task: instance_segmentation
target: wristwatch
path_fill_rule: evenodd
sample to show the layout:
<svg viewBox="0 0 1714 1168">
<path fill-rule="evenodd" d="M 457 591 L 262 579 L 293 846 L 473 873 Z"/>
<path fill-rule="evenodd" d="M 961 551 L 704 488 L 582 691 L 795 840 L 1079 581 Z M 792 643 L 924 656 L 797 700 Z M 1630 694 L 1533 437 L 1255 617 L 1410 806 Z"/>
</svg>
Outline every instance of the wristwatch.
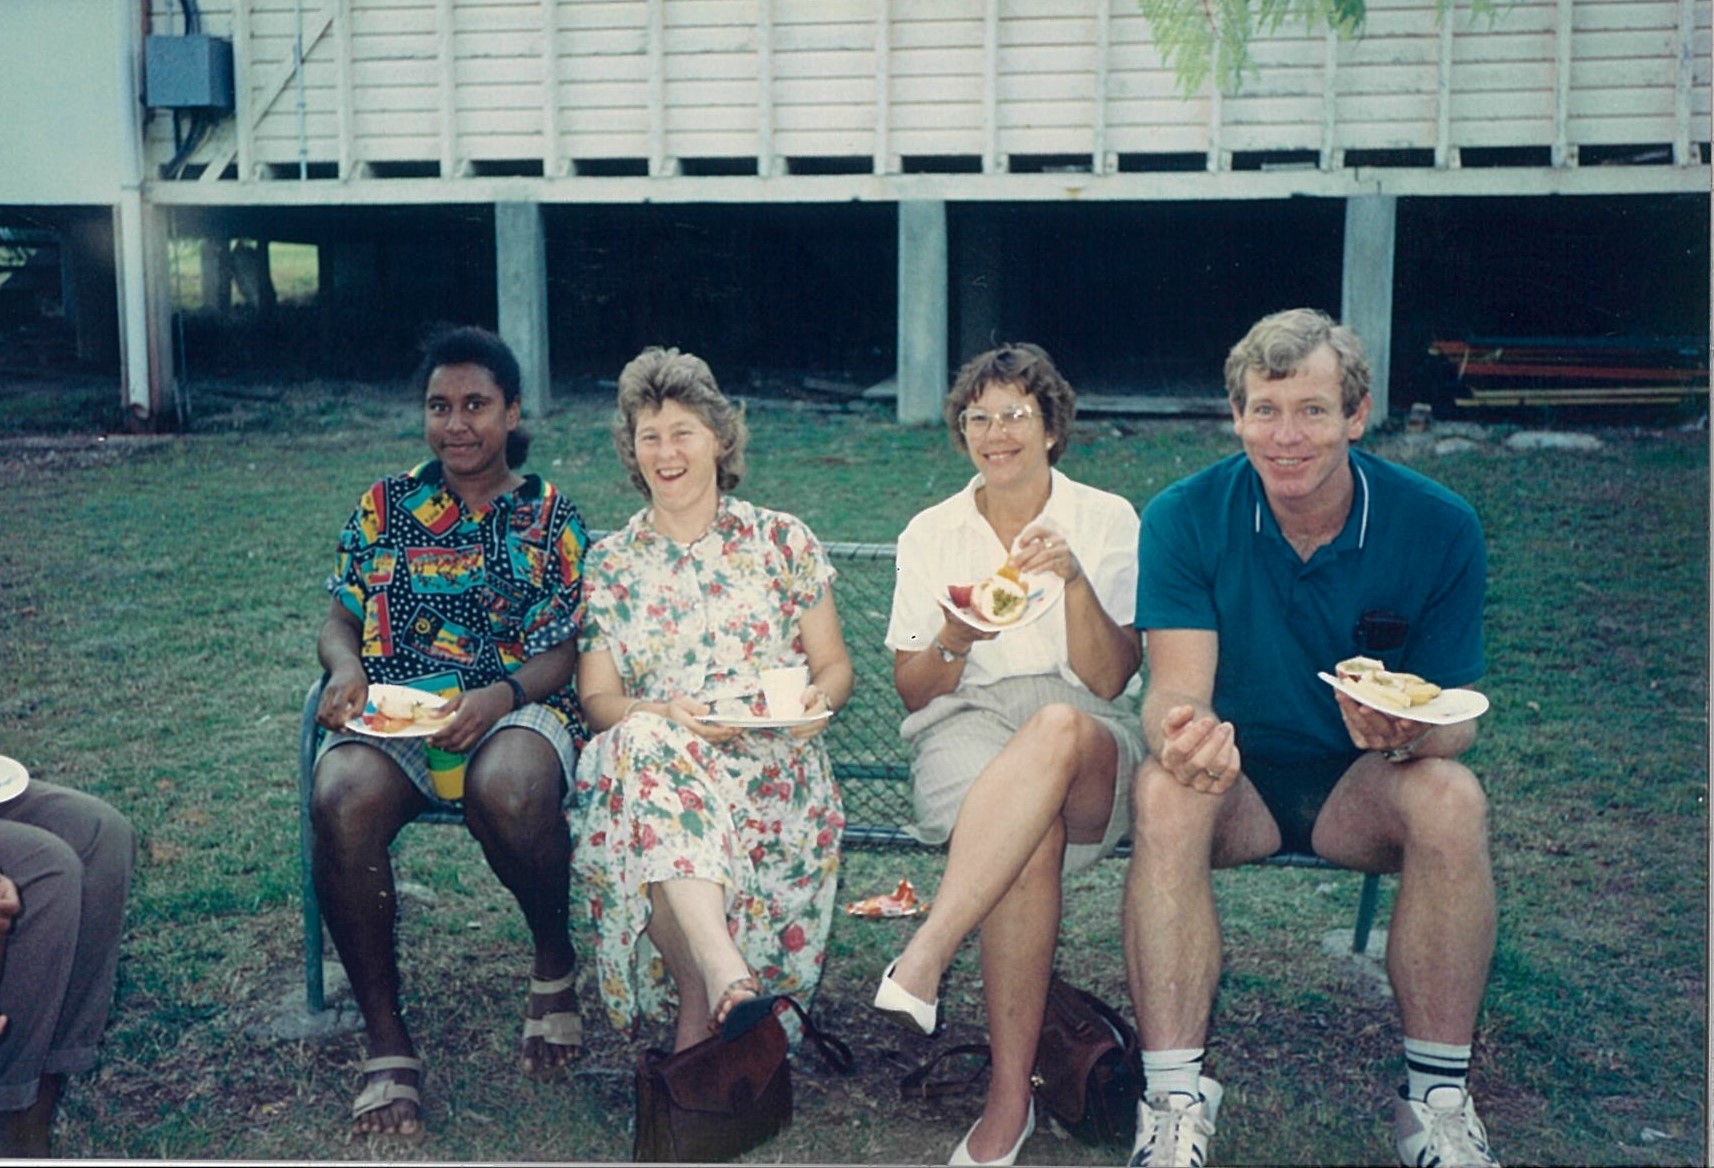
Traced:
<svg viewBox="0 0 1714 1168">
<path fill-rule="evenodd" d="M 1403 763 L 1416 758 L 1416 749 L 1427 735 L 1426 732 L 1410 742 L 1398 747 L 1388 749 L 1381 752 L 1382 757 L 1392 763 Z"/>
<path fill-rule="evenodd" d="M 530 703 L 527 694 L 521 683 L 514 677 L 507 675 L 502 679 L 511 689 L 513 700 L 512 709 L 515 711 Z"/>
<path fill-rule="evenodd" d="M 933 647 L 938 651 L 941 658 L 945 663 L 953 663 L 966 659 L 969 655 L 969 648 L 962 652 L 955 652 L 944 646 L 937 633 L 932 642 Z"/>
</svg>

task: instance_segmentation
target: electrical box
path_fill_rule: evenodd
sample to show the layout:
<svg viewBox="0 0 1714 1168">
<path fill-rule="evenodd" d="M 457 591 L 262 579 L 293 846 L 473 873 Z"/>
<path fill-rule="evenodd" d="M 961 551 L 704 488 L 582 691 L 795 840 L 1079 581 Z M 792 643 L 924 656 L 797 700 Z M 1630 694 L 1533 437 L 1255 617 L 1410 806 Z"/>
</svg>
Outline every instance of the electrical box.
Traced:
<svg viewBox="0 0 1714 1168">
<path fill-rule="evenodd" d="M 170 109 L 210 109 L 228 111 L 234 109 L 234 91 L 232 45 L 229 40 L 197 34 L 172 36 L 152 35 L 145 39 L 145 104 L 151 108 Z"/>
</svg>

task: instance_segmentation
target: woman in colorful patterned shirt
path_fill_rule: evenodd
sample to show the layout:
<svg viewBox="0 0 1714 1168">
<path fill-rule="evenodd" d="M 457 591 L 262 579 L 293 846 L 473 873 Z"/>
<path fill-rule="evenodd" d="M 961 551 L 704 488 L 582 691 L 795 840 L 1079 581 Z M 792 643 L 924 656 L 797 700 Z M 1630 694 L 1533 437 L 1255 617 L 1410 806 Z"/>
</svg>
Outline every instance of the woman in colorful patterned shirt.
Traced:
<svg viewBox="0 0 1714 1168">
<path fill-rule="evenodd" d="M 818 540 L 798 518 L 730 497 L 743 472 L 746 425 L 701 359 L 674 350 L 648 349 L 628 365 L 620 376 L 614 434 L 621 461 L 649 504 L 592 548 L 586 562 L 588 612 L 578 666 L 578 689 L 595 735 L 579 762 L 576 867 L 590 893 L 601 991 L 615 1027 L 632 1027 L 641 1015 L 666 1021 L 677 1001 L 675 1049 L 686 1049 L 719 1030 L 730 1036 L 763 1016 L 774 993 L 810 998 L 820 979 L 835 900 L 843 821 L 840 798 L 819 732 L 852 692 L 853 675 L 833 599 L 833 569 Z M 807 665 L 803 718 L 785 729 L 732 725 L 767 712 L 757 690 L 761 669 Z"/>
<path fill-rule="evenodd" d="M 317 762 L 312 806 L 314 886 L 364 1020 L 369 1054 L 353 1115 L 354 1132 L 420 1139 L 422 1066 L 401 1015 L 394 931 L 396 892 L 388 848 L 398 831 L 425 809 L 462 803 L 466 823 L 496 875 L 517 899 L 534 939 L 520 1068 L 532 1078 L 562 1072 L 581 1049 L 582 1031 L 573 984 L 575 957 L 569 933 L 570 838 L 564 812 L 579 744 L 587 735 L 572 685 L 582 613 L 581 561 L 589 539 L 577 508 L 549 482 L 519 473 L 529 442 L 519 425 L 521 377 L 516 358 L 499 338 L 480 329 L 452 329 L 431 342 L 415 378 L 424 400 L 425 437 L 434 459 L 371 486 L 341 534 L 335 572 L 327 583 L 334 598 L 317 646 L 327 679 L 316 718 L 330 731 Z M 378 682 L 424 691 L 452 720 L 426 737 L 347 733 Z"/>
</svg>

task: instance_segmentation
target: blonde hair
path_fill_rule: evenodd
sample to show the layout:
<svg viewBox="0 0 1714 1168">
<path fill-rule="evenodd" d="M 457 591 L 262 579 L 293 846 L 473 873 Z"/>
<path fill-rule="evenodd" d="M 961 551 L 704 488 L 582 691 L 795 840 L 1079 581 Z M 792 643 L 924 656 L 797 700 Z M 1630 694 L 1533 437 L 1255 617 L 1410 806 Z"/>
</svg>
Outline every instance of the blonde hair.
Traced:
<svg viewBox="0 0 1714 1168">
<path fill-rule="evenodd" d="M 1325 345 L 1333 352 L 1339 363 L 1342 411 L 1347 418 L 1355 413 L 1370 390 L 1371 373 L 1362 342 L 1355 332 L 1317 309 L 1299 308 L 1272 313 L 1258 321 L 1230 351 L 1223 370 L 1230 403 L 1241 414 L 1246 406 L 1246 374 L 1256 372 L 1268 380 L 1280 380 L 1295 374 L 1312 353 Z"/>
<path fill-rule="evenodd" d="M 639 414 L 658 410 L 668 401 L 675 401 L 696 413 L 716 436 L 719 446 L 716 469 L 718 490 L 731 492 L 741 480 L 746 468 L 745 455 L 749 434 L 742 410 L 722 393 L 709 366 L 702 359 L 674 348 L 649 347 L 628 363 L 620 373 L 615 413 L 611 427 L 617 453 L 633 485 L 647 498 L 651 495 L 636 456 L 635 431 Z"/>
</svg>

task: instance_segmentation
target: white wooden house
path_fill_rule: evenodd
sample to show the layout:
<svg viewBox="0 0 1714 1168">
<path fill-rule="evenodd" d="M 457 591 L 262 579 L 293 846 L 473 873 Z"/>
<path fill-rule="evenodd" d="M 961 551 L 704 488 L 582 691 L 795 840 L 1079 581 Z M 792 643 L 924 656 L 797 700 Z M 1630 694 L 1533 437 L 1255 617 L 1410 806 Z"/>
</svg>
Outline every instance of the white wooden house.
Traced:
<svg viewBox="0 0 1714 1168">
<path fill-rule="evenodd" d="M 542 214 L 558 205 L 897 203 L 900 416 L 933 416 L 949 364 L 946 206 L 959 203 L 1214 201 L 1307 197 L 1345 201 L 1344 315 L 1372 341 L 1390 334 L 1394 206 L 1398 197 L 1585 196 L 1709 191 L 1710 0 L 1518 0 L 1476 17 L 1459 1 L 1438 18 L 1435 0 L 1369 0 L 1366 28 L 1355 40 L 1292 24 L 1253 43 L 1257 71 L 1235 91 L 1181 95 L 1134 0 L 5 0 L 0 5 L 0 220 L 21 208 L 93 208 L 112 219 L 124 392 L 139 421 L 153 419 L 171 392 L 163 223 L 176 207 L 249 212 L 480 204 L 494 207 L 499 322 L 542 393 L 547 367 Z M 183 76 L 145 75 L 146 51 L 191 32 L 230 45 L 231 109 L 186 106 Z M 194 53 L 190 91 L 208 80 Z"/>
</svg>

